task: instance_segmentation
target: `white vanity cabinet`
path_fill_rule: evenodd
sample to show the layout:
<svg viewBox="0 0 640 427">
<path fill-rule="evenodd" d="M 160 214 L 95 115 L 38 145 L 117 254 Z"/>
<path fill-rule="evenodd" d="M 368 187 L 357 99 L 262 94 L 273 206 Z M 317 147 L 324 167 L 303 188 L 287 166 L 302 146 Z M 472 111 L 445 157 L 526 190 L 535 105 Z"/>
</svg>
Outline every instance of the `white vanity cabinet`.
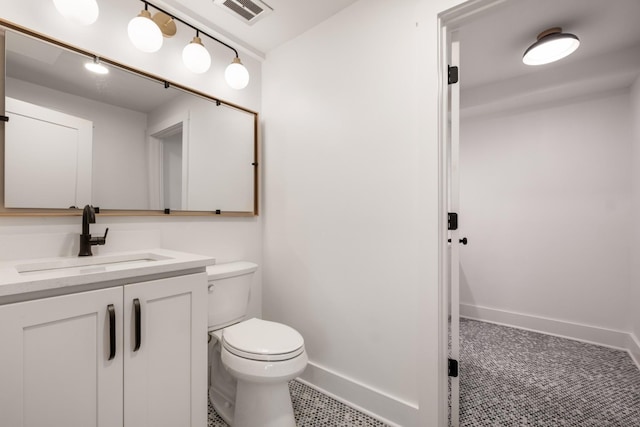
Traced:
<svg viewBox="0 0 640 427">
<path fill-rule="evenodd" d="M 207 423 L 207 322 L 208 293 L 206 272 L 173 279 L 165 279 L 132 285 L 124 286 L 124 392 L 124 427 L 205 427 Z M 136 343 L 136 300 L 140 304 L 140 338 L 138 351 Z"/>
<path fill-rule="evenodd" d="M 0 426 L 65 426 L 69 427 L 112 426 L 122 425 L 122 305 L 122 287 L 119 287 L 0 306 Z M 108 305 L 113 305 L 117 321 L 115 330 L 116 352 L 113 360 L 108 360 L 110 349 L 110 327 Z"/>
<path fill-rule="evenodd" d="M 185 426 L 204 427 L 207 422 L 207 333 L 207 293 L 205 273 L 197 273 L 103 289 L 4 305 L 0 305 L 0 426 L 131 427 Z"/>
</svg>

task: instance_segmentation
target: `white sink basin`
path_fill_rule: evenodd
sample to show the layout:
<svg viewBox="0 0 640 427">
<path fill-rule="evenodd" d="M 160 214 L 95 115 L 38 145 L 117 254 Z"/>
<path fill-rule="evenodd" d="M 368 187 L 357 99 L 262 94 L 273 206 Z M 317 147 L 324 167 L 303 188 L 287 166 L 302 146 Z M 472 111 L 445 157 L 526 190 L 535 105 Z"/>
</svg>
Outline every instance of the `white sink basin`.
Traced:
<svg viewBox="0 0 640 427">
<path fill-rule="evenodd" d="M 132 267 L 158 261 L 171 259 L 170 257 L 152 253 L 133 253 L 133 254 L 97 256 L 70 258 L 66 258 L 50 261 L 21 264 L 15 266 L 16 271 L 21 275 L 49 274 L 53 272 L 77 274 L 83 274 L 92 273 L 117 269 L 121 267 Z"/>
<path fill-rule="evenodd" d="M 180 270 L 188 274 L 204 272 L 206 267 L 215 263 L 215 259 L 205 256 L 169 250 L 161 248 L 127 252 L 116 252 L 84 257 L 61 257 L 41 259 L 28 259 L 0 262 L 0 305 L 10 302 L 28 300 L 30 293 L 46 291 L 50 295 L 68 293 L 76 286 L 84 286 L 83 290 L 122 285 L 135 282 L 137 280 L 149 280 L 173 275 Z"/>
</svg>

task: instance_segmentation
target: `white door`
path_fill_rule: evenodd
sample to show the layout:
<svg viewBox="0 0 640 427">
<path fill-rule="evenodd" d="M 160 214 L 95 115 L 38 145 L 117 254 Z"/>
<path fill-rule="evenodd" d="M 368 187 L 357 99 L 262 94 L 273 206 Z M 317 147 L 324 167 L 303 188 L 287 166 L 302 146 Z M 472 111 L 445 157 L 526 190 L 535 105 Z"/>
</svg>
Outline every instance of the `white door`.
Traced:
<svg viewBox="0 0 640 427">
<path fill-rule="evenodd" d="M 448 212 L 458 214 L 459 210 L 459 115 L 460 82 L 449 84 L 448 133 L 447 149 L 448 165 L 448 189 L 447 193 L 448 203 Z M 450 312 L 450 339 L 449 358 L 455 361 L 460 361 L 459 324 L 459 254 L 460 240 L 459 231 L 456 226 L 455 229 L 449 231 L 449 266 L 450 296 L 449 300 Z M 451 392 L 450 403 L 451 410 L 450 425 L 454 427 L 459 427 L 459 413 L 460 377 L 450 377 L 450 388 Z M 450 45 L 450 55 L 449 66 L 458 68 L 458 80 L 459 78 L 459 43 L 453 39 Z"/>
<path fill-rule="evenodd" d="M 49 427 L 53 426 L 76 427 L 122 427 L 123 399 L 122 362 L 122 287 L 94 291 L 0 306 L 0 426 L 10 426 Z M 115 347 L 111 346 L 112 333 L 115 340 Z"/>
<path fill-rule="evenodd" d="M 18 208 L 57 208 L 66 209 L 72 206 L 80 207 L 91 203 L 92 167 L 92 143 L 93 125 L 91 121 L 68 115 L 43 107 L 7 97 L 6 102 L 6 112 L 10 119 L 5 126 L 5 207 Z"/>
<path fill-rule="evenodd" d="M 126 404 L 124 420 L 127 427 L 203 427 L 207 422 L 207 280 L 206 272 L 124 286 L 124 336 L 125 346 L 124 391 Z"/>
</svg>

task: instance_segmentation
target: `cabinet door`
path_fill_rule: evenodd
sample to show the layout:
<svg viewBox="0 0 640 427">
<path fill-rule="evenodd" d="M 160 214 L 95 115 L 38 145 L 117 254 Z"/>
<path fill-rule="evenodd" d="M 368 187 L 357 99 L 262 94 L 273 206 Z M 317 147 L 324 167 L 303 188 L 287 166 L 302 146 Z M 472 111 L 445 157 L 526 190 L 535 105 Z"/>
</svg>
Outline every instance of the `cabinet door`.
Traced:
<svg viewBox="0 0 640 427">
<path fill-rule="evenodd" d="M 123 397 L 122 362 L 122 288 L 107 289 L 0 306 L 0 426 L 12 426 L 47 427 L 54 426 L 77 427 L 111 427 L 122 426 Z M 115 357 L 110 361 L 112 325 L 115 333 L 116 347 Z M 115 325 L 110 320 L 109 305 L 112 305 Z"/>
<path fill-rule="evenodd" d="M 125 360 L 124 365 L 125 427 L 204 427 L 207 423 L 207 280 L 206 272 L 173 278 L 164 279 L 124 286 L 124 319 Z M 136 338 L 136 328 L 139 324 L 139 342 Z"/>
</svg>

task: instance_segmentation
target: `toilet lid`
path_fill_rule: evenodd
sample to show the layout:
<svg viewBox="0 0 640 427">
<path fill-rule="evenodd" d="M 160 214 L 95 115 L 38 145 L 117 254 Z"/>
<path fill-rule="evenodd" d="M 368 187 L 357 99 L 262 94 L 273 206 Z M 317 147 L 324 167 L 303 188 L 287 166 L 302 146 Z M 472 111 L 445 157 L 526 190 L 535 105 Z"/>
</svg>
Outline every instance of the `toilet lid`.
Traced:
<svg viewBox="0 0 640 427">
<path fill-rule="evenodd" d="M 253 318 L 227 328 L 223 329 L 223 347 L 233 354 L 242 357 L 253 360 L 272 361 L 287 360 L 297 356 L 304 352 L 304 339 L 295 329 L 283 324 Z"/>
</svg>

